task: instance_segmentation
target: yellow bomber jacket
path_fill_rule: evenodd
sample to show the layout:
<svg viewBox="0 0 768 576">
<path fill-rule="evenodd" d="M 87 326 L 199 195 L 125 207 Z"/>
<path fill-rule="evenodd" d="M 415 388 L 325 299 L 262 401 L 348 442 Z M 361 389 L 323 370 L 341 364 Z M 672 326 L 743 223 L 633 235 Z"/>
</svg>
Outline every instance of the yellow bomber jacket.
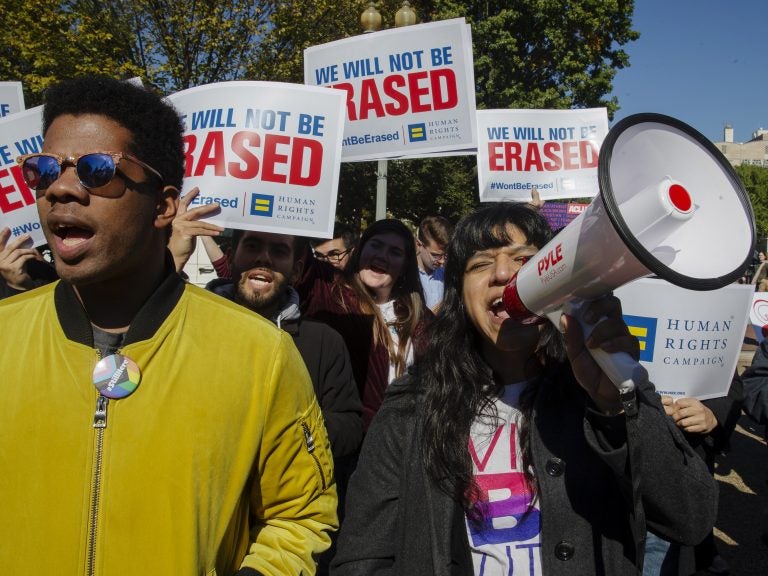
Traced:
<svg viewBox="0 0 768 576">
<path fill-rule="evenodd" d="M 107 401 L 105 427 L 95 428 L 98 394 L 91 377 L 99 354 L 93 347 L 90 324 L 71 287 L 61 281 L 0 303 L 0 573 L 113 576 L 154 575 L 314 575 L 314 557 L 330 545 L 329 531 L 337 528 L 335 488 L 328 440 L 306 368 L 289 335 L 259 316 L 194 286 L 186 285 L 172 273 L 146 303 L 133 322 L 120 352 L 136 362 L 143 377 L 131 396 Z"/>
</svg>

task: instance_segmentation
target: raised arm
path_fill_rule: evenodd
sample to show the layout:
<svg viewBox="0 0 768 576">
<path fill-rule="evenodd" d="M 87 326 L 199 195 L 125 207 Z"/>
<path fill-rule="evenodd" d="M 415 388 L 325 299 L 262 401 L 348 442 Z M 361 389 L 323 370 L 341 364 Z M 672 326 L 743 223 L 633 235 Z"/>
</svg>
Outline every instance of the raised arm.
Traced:
<svg viewBox="0 0 768 576">
<path fill-rule="evenodd" d="M 188 193 L 180 199 L 176 216 L 173 221 L 171 236 L 169 240 L 168 247 L 172 254 L 177 272 L 181 272 L 194 251 L 196 244 L 196 237 L 201 236 L 217 236 L 225 229 L 200 219 L 216 214 L 220 209 L 219 205 L 214 203 L 190 209 L 190 204 L 199 193 L 199 189 L 195 187 Z"/>
<path fill-rule="evenodd" d="M 599 346 L 607 352 L 624 351 L 637 358 L 637 343 L 628 340 L 629 333 L 621 318 L 620 302 L 613 297 L 600 302 L 595 302 L 584 318 L 590 323 L 603 316 L 609 318 L 598 324 L 587 341 L 583 342 L 580 327 L 570 318 L 565 318 L 567 350 L 576 378 L 595 404 L 596 410 L 588 410 L 585 420 L 585 435 L 590 446 L 612 470 L 630 507 L 641 501 L 647 525 L 655 533 L 667 540 L 693 546 L 701 541 L 713 527 L 716 517 L 717 486 L 705 463 L 688 444 L 675 424 L 666 414 L 652 384 L 642 381 L 635 391 L 636 415 L 625 413 L 616 388 L 586 352 L 586 348 Z"/>
<path fill-rule="evenodd" d="M 43 260 L 40 254 L 34 247 L 24 247 L 30 240 L 30 236 L 24 233 L 11 241 L 11 230 L 6 227 L 0 230 L 0 273 L 8 287 L 16 291 L 24 291 L 36 287 L 34 280 L 27 270 L 26 263 L 32 260 Z"/>
</svg>

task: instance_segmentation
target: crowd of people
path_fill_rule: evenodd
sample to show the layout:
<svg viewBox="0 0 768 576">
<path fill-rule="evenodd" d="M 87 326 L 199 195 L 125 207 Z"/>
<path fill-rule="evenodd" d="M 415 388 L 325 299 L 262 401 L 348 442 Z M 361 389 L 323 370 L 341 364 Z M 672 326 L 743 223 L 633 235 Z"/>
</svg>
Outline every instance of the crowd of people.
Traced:
<svg viewBox="0 0 768 576">
<path fill-rule="evenodd" d="M 3 324 L 0 387 L 6 406 L 0 425 L 1 566 L 4 573 L 297 575 L 590 575 L 727 573 L 714 544 L 717 490 L 712 471 L 714 455 L 724 450 L 743 407 L 763 423 L 768 419 L 768 350 L 761 345 L 752 368 L 734 379 L 728 397 L 711 401 L 660 397 L 648 381 L 624 398 L 587 351 L 590 347 L 639 356 L 638 344 L 623 321 L 619 299 L 609 296 L 589 304 L 586 320 L 603 319 L 586 340 L 578 323 L 564 314 L 559 325 L 514 323 L 501 305 L 504 287 L 526 261 L 553 236 L 538 202 L 485 204 L 455 223 L 439 215 L 428 215 L 412 229 L 397 219 L 378 220 L 361 231 L 339 222 L 329 241 L 251 230 L 226 231 L 206 220 L 219 205 L 192 206 L 197 188 L 180 198 L 183 172 L 182 124 L 172 106 L 140 87 L 98 76 L 61 82 L 47 92 L 43 116 L 43 151 L 20 158 L 24 179 L 34 193 L 51 258 L 45 259 L 24 234 L 11 240 L 9 229 L 0 229 L 0 320 Z M 183 269 L 200 240 L 219 276 L 203 290 L 184 281 Z"/>
</svg>

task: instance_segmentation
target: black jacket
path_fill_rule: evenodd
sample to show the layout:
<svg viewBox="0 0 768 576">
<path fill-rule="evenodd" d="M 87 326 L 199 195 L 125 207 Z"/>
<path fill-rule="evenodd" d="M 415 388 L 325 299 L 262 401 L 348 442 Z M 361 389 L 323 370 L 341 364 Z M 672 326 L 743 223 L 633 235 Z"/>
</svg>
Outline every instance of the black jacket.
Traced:
<svg viewBox="0 0 768 576">
<path fill-rule="evenodd" d="M 334 460 L 355 454 L 359 448 L 363 438 L 362 407 L 353 375 L 348 351 L 342 338 L 334 329 L 320 322 L 302 319 L 299 313 L 297 292 L 290 288 L 286 303 L 271 320 L 291 335 L 308 369 L 324 418 L 333 453 Z M 230 300 L 234 300 L 234 282 L 229 279 L 214 279 L 205 288 Z"/>
<path fill-rule="evenodd" d="M 744 401 L 744 409 L 754 420 L 760 424 L 768 425 L 768 339 L 761 342 L 754 355 L 752 363 L 742 374 Z M 768 426 L 766 426 L 766 435 L 768 438 Z"/>
</svg>

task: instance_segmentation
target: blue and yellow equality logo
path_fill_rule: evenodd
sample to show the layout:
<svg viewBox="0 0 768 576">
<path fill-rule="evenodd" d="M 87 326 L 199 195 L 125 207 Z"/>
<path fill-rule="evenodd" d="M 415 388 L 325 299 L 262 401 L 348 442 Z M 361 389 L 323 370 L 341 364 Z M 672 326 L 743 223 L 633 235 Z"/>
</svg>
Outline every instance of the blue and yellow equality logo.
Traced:
<svg viewBox="0 0 768 576">
<path fill-rule="evenodd" d="M 655 318 L 628 315 L 624 315 L 623 318 L 629 329 L 630 333 L 638 339 L 640 347 L 640 361 L 653 362 L 653 357 L 657 326 L 657 319 Z"/>
<path fill-rule="evenodd" d="M 409 141 L 412 142 L 427 141 L 426 128 L 425 123 L 419 123 L 417 124 L 408 124 L 408 131 Z"/>
<path fill-rule="evenodd" d="M 250 214 L 260 216 L 271 217 L 273 212 L 274 196 L 261 194 L 251 193 Z"/>
</svg>

